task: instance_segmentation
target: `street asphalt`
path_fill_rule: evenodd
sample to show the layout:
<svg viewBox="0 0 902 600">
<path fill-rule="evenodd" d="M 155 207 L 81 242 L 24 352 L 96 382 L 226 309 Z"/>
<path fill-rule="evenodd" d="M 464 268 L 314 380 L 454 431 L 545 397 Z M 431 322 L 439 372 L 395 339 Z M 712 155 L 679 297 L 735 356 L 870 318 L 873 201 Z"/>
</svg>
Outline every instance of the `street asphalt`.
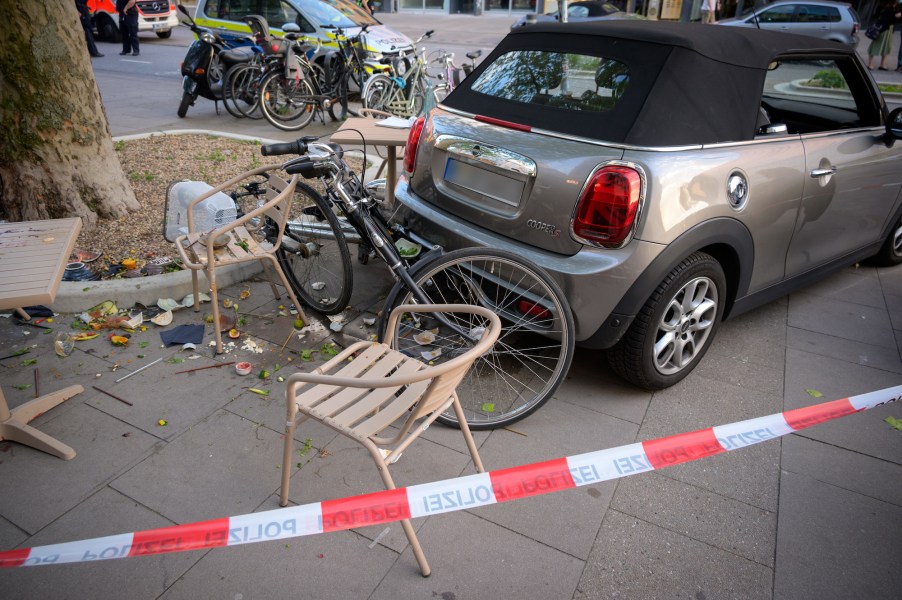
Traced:
<svg viewBox="0 0 902 600">
<path fill-rule="evenodd" d="M 895 404 L 852 415 L 748 448 L 652 472 L 517 501 L 413 520 L 433 573 L 422 578 L 398 522 L 281 541 L 109 561 L 0 570 L 3 598 L 216 598 L 386 598 L 481 598 L 896 599 L 902 586 L 902 433 L 884 420 L 902 417 L 902 406 Z M 36 419 L 32 425 L 76 449 L 77 456 L 68 462 L 15 443 L 0 441 L 0 551 L 107 536 L 276 509 L 281 469 L 292 469 L 292 504 L 305 504 L 381 490 L 380 479 L 365 452 L 322 427 L 300 425 L 293 465 L 281 465 L 285 386 L 277 377 L 321 363 L 323 347 L 376 333 L 363 319 L 375 316 L 391 283 L 383 264 L 355 265 L 355 290 L 342 332 L 324 331 L 286 339 L 293 316 L 282 316 L 267 281 L 240 277 L 219 292 L 240 305 L 242 339 L 223 356 L 212 356 L 210 325 L 196 352 L 161 347 L 158 326 L 136 332 L 126 347 L 113 347 L 105 336 L 79 343 L 69 357 L 56 357 L 52 340 L 99 297 L 129 308 L 137 296 L 183 298 L 185 282 L 163 277 L 140 280 L 141 290 L 121 287 L 90 291 L 85 284 L 65 284 L 57 302 L 66 309 L 42 330 L 0 317 L 0 358 L 27 348 L 28 354 L 0 360 L 0 383 L 11 408 L 38 395 L 78 383 L 86 390 Z M 555 396 L 533 416 L 506 429 L 474 434 L 486 469 L 495 470 L 698 430 L 902 384 L 902 267 L 880 269 L 862 263 L 723 325 L 702 364 L 679 385 L 653 394 L 628 386 L 607 369 L 602 352 L 578 350 L 569 376 Z M 177 63 L 189 39 L 180 31 L 169 41 L 143 37 L 141 64 L 126 61 L 112 44 L 103 44 L 94 68 L 114 136 L 187 128 L 287 140 L 293 137 L 262 122 L 239 121 L 202 100 L 180 121 L 175 115 L 180 93 Z M 473 473 L 459 432 L 437 425 L 428 429 L 391 470 L 400 487 Z M 439 31 L 432 43 L 460 49 L 492 48 L 514 18 L 407 13 L 383 16 L 386 23 L 413 37 L 430 27 Z M 210 304 L 200 314 L 179 309 L 171 326 L 202 323 Z M 252 361 L 255 374 L 242 378 L 224 361 Z M 336 124 L 314 125 L 303 133 L 328 133 Z M 263 353 L 241 348 L 250 338 Z M 116 383 L 160 357 L 165 360 Z"/>
</svg>

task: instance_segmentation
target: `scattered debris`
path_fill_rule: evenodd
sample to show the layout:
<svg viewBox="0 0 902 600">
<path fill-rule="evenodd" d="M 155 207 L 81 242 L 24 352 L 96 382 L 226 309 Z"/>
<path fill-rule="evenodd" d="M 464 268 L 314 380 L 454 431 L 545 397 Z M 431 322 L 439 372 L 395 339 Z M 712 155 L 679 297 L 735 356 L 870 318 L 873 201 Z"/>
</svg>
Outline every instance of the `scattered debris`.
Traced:
<svg viewBox="0 0 902 600">
<path fill-rule="evenodd" d="M 96 386 L 91 386 L 96 390 L 110 397 L 128 405 L 133 407 L 133 403 L 130 402 L 120 397 L 102 389 Z"/>
<path fill-rule="evenodd" d="M 235 365 L 235 369 L 237 374 L 243 376 L 250 374 L 252 367 L 251 363 L 247 362 L 240 362 Z"/>
</svg>

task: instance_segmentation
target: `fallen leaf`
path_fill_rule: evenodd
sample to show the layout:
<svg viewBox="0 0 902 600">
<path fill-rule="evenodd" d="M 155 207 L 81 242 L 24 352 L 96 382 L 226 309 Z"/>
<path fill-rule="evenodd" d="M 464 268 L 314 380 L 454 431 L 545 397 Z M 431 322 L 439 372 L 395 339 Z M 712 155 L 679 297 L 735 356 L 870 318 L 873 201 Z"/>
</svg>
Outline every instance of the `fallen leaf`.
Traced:
<svg viewBox="0 0 902 600">
<path fill-rule="evenodd" d="M 823 396 L 824 395 L 820 392 L 816 390 L 812 389 L 806 389 L 805 391 L 811 396 L 815 398 L 819 398 Z"/>
<path fill-rule="evenodd" d="M 885 422 L 895 429 L 902 431 L 902 419 L 897 419 L 893 417 L 886 417 Z"/>
</svg>

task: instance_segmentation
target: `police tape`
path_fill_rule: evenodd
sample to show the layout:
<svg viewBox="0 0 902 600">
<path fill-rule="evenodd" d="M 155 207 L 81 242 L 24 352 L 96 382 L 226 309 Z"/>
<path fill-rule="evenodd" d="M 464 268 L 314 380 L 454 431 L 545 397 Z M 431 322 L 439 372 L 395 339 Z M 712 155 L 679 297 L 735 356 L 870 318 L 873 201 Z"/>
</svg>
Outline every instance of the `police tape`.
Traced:
<svg viewBox="0 0 902 600">
<path fill-rule="evenodd" d="M 651 471 L 750 446 L 828 421 L 902 399 L 902 385 L 882 390 L 744 421 L 588 453 L 430 483 L 257 513 L 78 541 L 0 552 L 0 568 L 85 562 L 231 546 L 311 535 L 434 515 L 535 496 Z"/>
</svg>

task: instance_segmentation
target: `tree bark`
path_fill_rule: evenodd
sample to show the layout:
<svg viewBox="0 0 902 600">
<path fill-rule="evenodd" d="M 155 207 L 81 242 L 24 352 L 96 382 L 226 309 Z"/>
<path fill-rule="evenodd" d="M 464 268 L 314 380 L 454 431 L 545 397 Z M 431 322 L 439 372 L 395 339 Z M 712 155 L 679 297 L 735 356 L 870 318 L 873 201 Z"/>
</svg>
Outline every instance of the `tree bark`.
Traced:
<svg viewBox="0 0 902 600">
<path fill-rule="evenodd" d="M 108 124 L 94 76 L 80 21 L 73 0 L 45 0 L 39 1 L 0 0 L 0 113 L 0 219 L 19 221 L 80 216 L 86 229 L 92 229 L 98 217 L 116 218 L 139 206 L 114 149 Z"/>
</svg>

